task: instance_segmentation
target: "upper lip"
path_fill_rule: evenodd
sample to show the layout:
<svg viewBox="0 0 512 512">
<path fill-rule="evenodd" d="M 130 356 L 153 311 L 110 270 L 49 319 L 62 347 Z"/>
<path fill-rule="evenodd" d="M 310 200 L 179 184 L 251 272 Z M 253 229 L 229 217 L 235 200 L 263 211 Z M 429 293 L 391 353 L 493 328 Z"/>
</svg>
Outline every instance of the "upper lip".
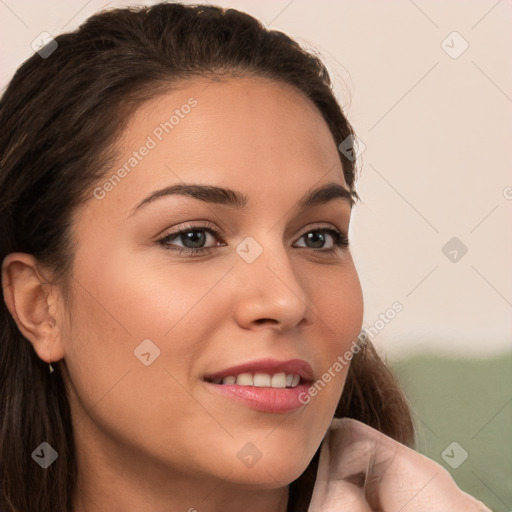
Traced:
<svg viewBox="0 0 512 512">
<path fill-rule="evenodd" d="M 311 365 L 306 361 L 299 359 L 293 359 L 285 361 L 278 361 L 280 360 L 266 358 L 252 361 L 227 368 L 217 372 L 205 375 L 205 380 L 222 379 L 229 376 L 235 376 L 244 373 L 265 373 L 274 374 L 278 373 L 297 374 L 305 381 L 313 381 L 313 371 Z"/>
</svg>

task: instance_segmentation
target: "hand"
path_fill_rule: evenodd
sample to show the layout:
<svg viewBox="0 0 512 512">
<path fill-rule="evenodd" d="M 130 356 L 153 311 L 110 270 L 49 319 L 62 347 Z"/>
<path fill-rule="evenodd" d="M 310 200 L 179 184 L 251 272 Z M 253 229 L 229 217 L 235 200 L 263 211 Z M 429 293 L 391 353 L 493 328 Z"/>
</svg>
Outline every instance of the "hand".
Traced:
<svg viewBox="0 0 512 512">
<path fill-rule="evenodd" d="M 449 472 L 437 463 L 374 429 L 356 420 L 345 418 L 334 420 L 332 426 L 325 439 L 321 452 L 316 485 L 308 512 L 492 512 L 489 508 L 457 487 Z"/>
</svg>

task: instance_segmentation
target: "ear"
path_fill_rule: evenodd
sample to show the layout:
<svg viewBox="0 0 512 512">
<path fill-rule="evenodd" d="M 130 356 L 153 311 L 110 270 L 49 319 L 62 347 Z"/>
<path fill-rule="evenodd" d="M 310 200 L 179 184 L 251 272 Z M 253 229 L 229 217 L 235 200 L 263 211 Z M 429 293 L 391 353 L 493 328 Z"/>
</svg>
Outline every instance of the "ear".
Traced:
<svg viewBox="0 0 512 512">
<path fill-rule="evenodd" d="M 57 287 L 46 280 L 45 276 L 40 271 L 35 257 L 25 253 L 11 253 L 4 260 L 2 266 L 2 285 L 5 303 L 23 336 L 30 341 L 39 357 L 46 362 L 58 361 L 64 357 L 65 353 L 60 334 L 60 330 L 58 315 L 58 304 Z"/>
</svg>

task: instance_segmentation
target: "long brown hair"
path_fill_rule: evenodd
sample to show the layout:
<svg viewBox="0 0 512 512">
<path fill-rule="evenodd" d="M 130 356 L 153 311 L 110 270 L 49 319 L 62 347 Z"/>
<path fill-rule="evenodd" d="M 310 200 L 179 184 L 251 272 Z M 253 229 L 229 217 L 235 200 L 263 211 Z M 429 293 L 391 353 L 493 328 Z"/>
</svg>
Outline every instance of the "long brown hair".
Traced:
<svg viewBox="0 0 512 512">
<path fill-rule="evenodd" d="M 0 262 L 11 252 L 19 251 L 32 254 L 43 264 L 51 268 L 56 282 L 66 284 L 73 261 L 73 247 L 71 243 L 72 215 L 78 206 L 91 197 L 92 187 L 106 171 L 118 136 L 123 131 L 125 118 L 146 100 L 191 78 L 223 76 L 261 76 L 292 85 L 304 93 L 317 107 L 329 127 L 337 145 L 354 133 L 333 93 L 329 74 L 321 61 L 283 33 L 267 29 L 257 20 L 243 12 L 206 5 L 187 6 L 175 3 L 162 3 L 151 7 L 116 9 L 91 16 L 77 31 L 56 36 L 57 47 L 32 56 L 17 70 L 0 101 Z M 62 376 L 57 364 L 53 375 L 20 332 L 2 299 L 0 306 L 0 508 L 4 512 L 70 512 L 73 506 L 77 472 L 71 416 Z M 414 444 L 414 427 L 408 403 L 396 379 L 368 340 L 352 361 L 336 416 L 356 418 L 409 447 Z M 289 510 L 306 510 L 315 478 L 318 459 L 318 451 L 303 475 L 290 485 Z M 41 469 L 31 458 L 32 451 L 45 440 L 60 454 L 58 460 L 47 469 Z M 357 201 L 355 163 L 339 152 L 347 187 Z"/>
</svg>

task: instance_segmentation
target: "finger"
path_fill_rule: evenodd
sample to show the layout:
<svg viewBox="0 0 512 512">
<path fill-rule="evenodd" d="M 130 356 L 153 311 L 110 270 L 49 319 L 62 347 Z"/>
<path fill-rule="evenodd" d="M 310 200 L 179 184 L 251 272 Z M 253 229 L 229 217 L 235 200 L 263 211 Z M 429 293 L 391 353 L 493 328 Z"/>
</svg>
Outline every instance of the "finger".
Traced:
<svg viewBox="0 0 512 512">
<path fill-rule="evenodd" d="M 345 482 L 354 481 L 355 476 L 360 478 L 362 492 L 371 510 L 388 511 L 399 510 L 406 507 L 419 512 L 437 510 L 437 503 L 447 511 L 462 510 L 471 511 L 473 506 L 472 499 L 457 487 L 448 471 L 434 461 L 392 439 L 380 432 L 358 421 L 351 419 L 342 419 L 335 422 L 329 432 L 328 442 L 330 446 L 330 477 Z"/>
<path fill-rule="evenodd" d="M 333 461 L 332 471 L 338 479 L 350 479 L 355 475 L 363 473 L 367 476 L 370 472 L 374 478 L 382 477 L 393 463 L 402 445 L 396 442 L 387 436 L 363 423 L 349 418 L 344 418 L 337 421 L 336 428 L 331 429 L 328 441 L 331 447 L 330 451 Z"/>
<path fill-rule="evenodd" d="M 331 442 L 338 446 L 338 477 L 345 479 L 355 471 L 365 472 L 364 495 L 372 510 L 398 510 L 408 505 L 413 510 L 428 510 L 431 500 L 431 488 L 434 484 L 438 490 L 433 494 L 447 493 L 443 488 L 453 486 L 453 482 L 446 483 L 447 472 L 433 461 L 361 422 L 347 418 L 339 421 L 338 427 L 332 431 Z"/>
<path fill-rule="evenodd" d="M 383 510 L 380 497 L 381 491 L 379 485 L 386 471 L 392 464 L 398 448 L 398 443 L 386 441 L 390 438 L 360 422 L 350 419 L 337 420 L 324 439 L 321 453 L 315 489 L 319 486 L 322 491 L 321 500 L 323 508 L 333 503 L 339 506 L 338 510 L 368 511 Z M 338 503 L 339 499 L 343 501 L 341 508 Z M 319 506 L 318 510 L 325 510 Z"/>
<path fill-rule="evenodd" d="M 339 477 L 338 461 L 340 456 L 338 444 L 329 431 L 322 445 L 314 490 L 308 512 L 373 512 L 365 497 L 364 486 L 365 472 L 356 472 L 349 474 L 344 478 Z M 361 457 L 368 457 L 368 452 L 353 450 L 351 455 L 360 462 Z"/>
</svg>

